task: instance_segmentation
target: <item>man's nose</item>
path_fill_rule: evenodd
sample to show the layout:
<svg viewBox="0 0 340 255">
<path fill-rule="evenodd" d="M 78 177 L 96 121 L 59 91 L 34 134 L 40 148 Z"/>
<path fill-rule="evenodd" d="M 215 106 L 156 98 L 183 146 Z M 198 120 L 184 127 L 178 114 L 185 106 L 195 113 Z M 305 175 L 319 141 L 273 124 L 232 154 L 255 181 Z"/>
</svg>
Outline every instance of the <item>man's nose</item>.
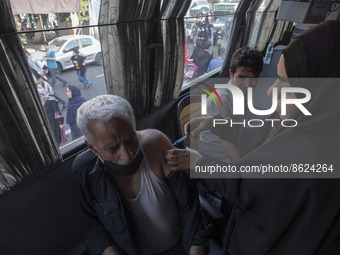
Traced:
<svg viewBox="0 0 340 255">
<path fill-rule="evenodd" d="M 272 97 L 272 93 L 273 85 L 270 87 L 269 88 L 267 91 L 267 95 L 270 97 Z"/>
<path fill-rule="evenodd" d="M 273 97 L 273 93 L 275 98 L 276 97 L 278 97 L 276 98 L 281 99 L 281 92 L 280 87 L 276 82 L 270 87 L 269 88 L 267 92 L 267 94 L 269 97 Z"/>
<path fill-rule="evenodd" d="M 123 145 L 120 147 L 119 156 L 119 161 L 125 161 L 127 162 L 133 159 L 133 153 L 130 147 L 129 149 L 129 146 Z"/>
<path fill-rule="evenodd" d="M 245 78 L 245 82 L 244 83 L 245 87 L 248 87 L 246 88 L 251 87 L 251 78 Z"/>
</svg>

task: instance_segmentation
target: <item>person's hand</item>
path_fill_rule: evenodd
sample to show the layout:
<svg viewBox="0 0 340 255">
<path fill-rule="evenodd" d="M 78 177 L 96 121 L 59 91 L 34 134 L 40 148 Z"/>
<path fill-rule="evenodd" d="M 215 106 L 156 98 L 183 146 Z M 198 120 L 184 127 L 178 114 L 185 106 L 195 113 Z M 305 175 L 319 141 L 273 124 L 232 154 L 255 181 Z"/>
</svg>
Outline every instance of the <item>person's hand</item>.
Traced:
<svg viewBox="0 0 340 255">
<path fill-rule="evenodd" d="M 211 116 L 207 116 L 205 117 L 199 117 L 191 119 L 191 120 L 184 125 L 184 132 L 187 137 L 189 137 L 189 133 L 193 139 L 197 139 L 199 135 L 199 133 L 203 131 L 208 130 L 212 127 L 213 123 L 213 117 Z"/>
<path fill-rule="evenodd" d="M 46 56 L 43 56 L 43 59 L 46 60 L 47 60 Z"/>
<path fill-rule="evenodd" d="M 174 148 L 176 149 L 170 149 L 165 152 L 165 158 L 167 163 L 172 171 L 183 170 L 194 169 L 195 166 L 197 161 L 201 158 L 201 156 L 197 151 L 193 150 L 182 149 L 178 149 Z"/>
<path fill-rule="evenodd" d="M 206 254 L 205 249 L 206 248 L 202 245 L 198 246 L 191 246 L 190 250 L 189 251 L 189 255 L 204 255 Z"/>
<path fill-rule="evenodd" d="M 121 253 L 116 245 L 111 245 L 111 246 L 106 248 L 102 253 L 99 254 L 101 255 L 121 255 Z"/>
<path fill-rule="evenodd" d="M 64 125 L 62 124 L 58 126 L 61 128 L 59 129 L 63 129 L 64 127 Z"/>
</svg>

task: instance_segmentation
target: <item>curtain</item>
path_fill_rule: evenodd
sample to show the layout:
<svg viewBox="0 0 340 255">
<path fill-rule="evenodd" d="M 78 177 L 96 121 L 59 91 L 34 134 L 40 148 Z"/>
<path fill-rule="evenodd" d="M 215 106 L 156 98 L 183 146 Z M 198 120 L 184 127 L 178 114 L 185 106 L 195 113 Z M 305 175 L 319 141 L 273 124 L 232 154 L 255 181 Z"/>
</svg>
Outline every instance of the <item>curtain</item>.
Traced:
<svg viewBox="0 0 340 255">
<path fill-rule="evenodd" d="M 253 35 L 254 40 L 254 44 L 249 45 L 252 47 L 257 47 L 257 49 L 261 51 L 265 49 L 267 43 L 269 38 L 272 31 L 273 25 L 275 24 L 276 12 L 281 2 L 280 0 L 272 0 L 268 5 L 263 13 L 259 22 L 259 26 L 257 29 L 256 34 Z"/>
<path fill-rule="evenodd" d="M 136 119 L 140 119 L 170 102 L 178 96 L 182 87 L 184 67 L 184 16 L 190 4 L 191 0 L 144 0 L 140 1 L 112 0 L 102 0 L 101 5 L 100 16 L 99 20 L 101 41 L 105 76 L 108 93 L 121 96 L 129 100 L 135 112 Z"/>
<path fill-rule="evenodd" d="M 61 162 L 61 157 L 58 147 L 55 142 L 39 98 L 24 54 L 22 45 L 15 32 L 15 26 L 10 4 L 10 0 L 2 0 L 0 4 L 0 79 L 1 83 L 0 90 L 0 167 L 0 195 L 18 184 L 31 178 L 53 167 Z"/>
</svg>

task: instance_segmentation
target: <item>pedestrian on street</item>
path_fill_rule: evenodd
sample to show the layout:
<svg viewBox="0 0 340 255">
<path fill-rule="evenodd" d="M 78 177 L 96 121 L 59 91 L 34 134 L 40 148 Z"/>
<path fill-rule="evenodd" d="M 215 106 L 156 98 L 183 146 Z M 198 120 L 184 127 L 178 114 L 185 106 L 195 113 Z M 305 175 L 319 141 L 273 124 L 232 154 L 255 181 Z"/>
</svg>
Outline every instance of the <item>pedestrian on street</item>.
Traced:
<svg viewBox="0 0 340 255">
<path fill-rule="evenodd" d="M 39 83 L 44 82 L 48 83 L 48 80 L 46 76 L 45 75 L 48 69 L 47 66 L 42 63 L 42 60 L 39 60 L 35 58 L 26 50 L 25 49 L 25 54 L 27 58 L 27 60 L 33 75 L 36 79 L 35 83 L 36 82 Z M 58 101 L 61 105 L 62 107 L 62 111 L 66 109 L 66 102 L 58 95 L 54 92 L 53 95 Z"/>
<path fill-rule="evenodd" d="M 54 90 L 55 88 L 56 79 L 57 79 L 63 83 L 63 87 L 65 87 L 67 83 L 67 81 L 65 80 L 59 75 L 57 73 L 58 66 L 56 60 L 55 52 L 52 50 L 47 42 L 45 42 L 44 41 L 43 46 L 46 51 L 46 55 L 42 58 L 47 61 L 47 63 L 48 73 L 52 80 L 51 85 Z"/>
<path fill-rule="evenodd" d="M 64 133 L 64 118 L 59 108 L 58 104 L 58 100 L 55 98 L 53 90 L 47 82 L 41 81 L 37 84 L 37 89 L 46 114 L 48 120 L 52 131 L 56 140 L 56 141 L 59 146 L 62 142 L 62 136 Z"/>
<path fill-rule="evenodd" d="M 65 110 L 67 106 L 65 100 L 64 100 L 57 94 L 53 91 L 53 88 L 52 91 L 49 95 L 49 96 L 53 96 L 57 101 L 57 102 L 61 104 L 62 108 L 62 112 L 63 111 Z M 51 87 L 47 81 L 43 80 L 42 80 L 37 83 L 38 84 L 39 84 L 45 88 L 47 86 Z"/>
<path fill-rule="evenodd" d="M 72 141 L 82 136 L 84 136 L 83 135 L 77 125 L 77 111 L 80 106 L 86 101 L 81 95 L 81 92 L 76 86 L 72 85 L 68 85 L 66 92 L 68 99 L 67 112 L 66 119 L 66 123 L 69 124 L 71 130 L 72 140 Z"/>
<path fill-rule="evenodd" d="M 76 69 L 77 74 L 78 76 L 78 80 L 83 84 L 85 89 L 88 89 L 91 85 L 92 87 L 92 82 L 91 82 L 87 79 L 85 75 L 86 71 L 86 66 L 87 58 L 79 54 L 79 50 L 78 49 L 74 49 L 73 51 L 73 55 L 70 60 L 71 64 L 73 64 Z"/>
<path fill-rule="evenodd" d="M 35 58 L 26 50 L 25 49 L 25 54 L 27 58 L 27 60 L 33 75 L 36 79 L 36 82 L 42 81 L 43 80 L 48 82 L 48 78 L 45 75 L 48 70 L 47 66 L 45 64 L 44 66 L 43 60 L 40 60 Z"/>
</svg>

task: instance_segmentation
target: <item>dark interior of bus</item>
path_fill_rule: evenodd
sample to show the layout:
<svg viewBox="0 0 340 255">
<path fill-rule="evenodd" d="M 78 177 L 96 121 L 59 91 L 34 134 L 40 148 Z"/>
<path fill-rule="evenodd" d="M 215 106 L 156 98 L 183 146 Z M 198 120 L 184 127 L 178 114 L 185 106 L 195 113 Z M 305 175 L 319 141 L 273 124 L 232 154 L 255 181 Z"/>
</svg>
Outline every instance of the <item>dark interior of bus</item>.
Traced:
<svg viewBox="0 0 340 255">
<path fill-rule="evenodd" d="M 0 222 L 0 254 L 5 255 L 27 254 L 42 255 L 86 255 L 86 234 L 82 226 L 76 190 L 71 170 L 72 162 L 78 154 L 88 149 L 82 140 L 54 154 L 61 155 L 59 159 L 46 163 L 44 168 L 29 174 L 13 185 L 5 188 L 0 196 L 1 217 Z M 158 54 L 150 54 L 149 62 L 159 63 L 164 69 L 168 69 L 168 73 L 162 73 L 153 65 L 144 70 L 143 64 L 134 66 L 133 74 L 147 72 L 148 79 L 150 84 L 156 84 L 156 79 L 168 80 L 164 86 L 160 87 L 163 91 L 161 102 L 156 102 L 155 97 L 156 90 L 150 86 L 148 93 L 136 91 L 144 96 L 150 95 L 149 105 L 138 111 L 147 111 L 137 113 L 137 130 L 151 128 L 157 129 L 165 133 L 173 142 L 183 136 L 182 130 L 185 116 L 184 108 L 194 102 L 190 90 L 212 78 L 221 77 L 229 78 L 228 69 L 232 54 L 237 49 L 246 45 L 259 48 L 264 56 L 268 44 L 273 41 L 275 46 L 288 44 L 292 38 L 295 26 L 295 20 L 283 17 L 294 7 L 286 6 L 284 11 L 281 3 L 290 1 L 240 0 L 233 17 L 231 31 L 227 49 L 222 67 L 214 72 L 206 74 L 191 82 L 183 88 L 174 86 L 183 81 L 183 60 L 175 56 L 168 59 L 162 59 Z M 15 114 L 17 110 L 9 110 L 13 101 L 7 97 L 4 91 L 8 91 L 17 83 L 24 83 L 34 88 L 34 84 L 18 40 L 19 35 L 26 32 L 18 32 L 9 20 L 13 19 L 11 12 L 10 0 L 1 1 L 0 49 L 1 63 L 0 74 L 2 91 L 1 122 L 6 124 L 6 114 Z M 138 16 L 137 12 L 128 12 L 124 18 L 120 17 L 118 23 L 113 19 L 97 26 L 104 28 L 113 25 L 122 25 L 118 30 L 124 30 L 124 24 L 150 22 L 157 23 L 168 22 L 163 29 L 174 32 L 170 37 L 176 37 L 176 33 L 180 34 L 180 40 L 184 43 L 184 26 L 185 14 L 190 6 L 190 1 L 150 1 L 148 7 L 157 10 L 150 14 Z M 224 218 L 219 211 L 210 206 L 203 195 L 201 201 L 212 222 L 215 222 L 215 233 L 219 233 L 212 237 L 217 248 L 212 254 L 221 254 L 217 251 L 223 234 L 218 228 L 224 224 Z M 280 55 L 280 50 L 275 50 L 270 65 L 265 65 L 260 77 L 267 78 L 272 78 L 276 76 L 276 68 Z M 160 26 L 155 25 L 151 30 L 148 48 L 152 51 L 156 51 L 165 44 L 160 43 Z M 1 161 L 16 169 L 15 157 L 3 158 L 8 155 L 5 149 L 7 139 L 1 137 Z M 109 73 L 107 66 L 114 65 L 114 61 L 108 61 L 111 55 L 103 56 L 107 86 L 115 87 L 107 80 L 115 75 Z M 299 22 L 316 24 L 325 20 L 327 15 L 310 17 Z M 122 13 L 130 8 L 133 1 L 127 1 L 120 6 Z M 128 35 L 131 45 L 138 42 L 138 38 Z M 168 48 L 170 54 L 177 55 L 173 51 L 184 50 L 175 48 Z M 168 43 L 175 43 L 178 38 L 169 38 Z M 261 15 L 258 19 L 257 13 L 262 3 Z M 24 106 L 26 98 L 20 96 L 20 100 Z M 262 93 L 269 87 L 262 87 L 258 93 Z M 47 147 L 43 147 L 40 153 L 46 153 Z M 307 4 L 311 5 L 317 1 L 311 0 Z M 37 98 L 32 94 L 33 89 L 29 92 L 32 98 Z M 164 65 L 166 61 L 172 61 L 170 65 Z M 166 6 L 165 10 L 160 8 L 161 4 Z M 29 154 L 16 154 L 23 155 L 28 159 Z M 266 106 L 267 102 L 265 98 L 262 103 Z M 208 1 L 216 4 L 220 1 Z M 103 35 L 101 40 L 108 40 Z M 112 88 L 108 93 L 115 93 Z M 334 19 L 339 19 L 338 13 Z M 129 91 L 131 99 L 133 92 Z M 1 163 L 1 169 L 6 166 Z M 19 143 L 19 139 L 12 143 Z M 15 144 L 11 149 L 17 148 Z M 176 72 L 181 74 L 176 77 Z M 181 144 L 183 149 L 186 144 Z M 17 137 L 23 137 L 22 133 Z M 228 211 L 227 207 L 222 211 Z M 44 164 L 39 164 L 43 168 Z M 145 78 L 140 76 L 141 80 Z"/>
</svg>

